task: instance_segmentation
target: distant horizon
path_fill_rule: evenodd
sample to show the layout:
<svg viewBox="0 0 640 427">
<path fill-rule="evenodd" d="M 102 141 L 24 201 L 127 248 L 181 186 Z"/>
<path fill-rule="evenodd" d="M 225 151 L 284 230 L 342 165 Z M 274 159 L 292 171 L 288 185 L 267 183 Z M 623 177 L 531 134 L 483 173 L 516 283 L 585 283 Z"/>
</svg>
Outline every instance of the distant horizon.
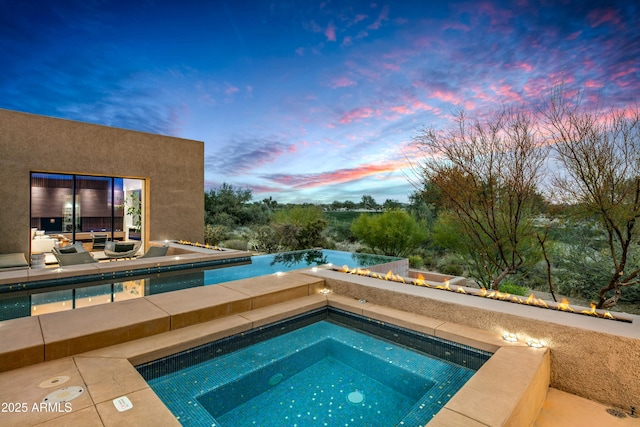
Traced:
<svg viewBox="0 0 640 427">
<path fill-rule="evenodd" d="M 242 1 L 233 3 L 159 0 L 153 4 L 109 0 L 97 3 L 72 0 L 59 4 L 16 2 L 6 5 L 0 18 L 0 51 L 6 60 L 0 78 L 0 108 L 202 141 L 205 145 L 205 191 L 227 182 L 235 187 L 251 189 L 255 201 L 271 197 L 281 203 L 330 203 L 336 200 L 358 202 L 365 193 L 381 203 L 388 199 L 406 203 L 414 188 L 407 178 L 413 176 L 409 161 L 418 159 L 412 140 L 423 127 L 448 127 L 453 111 L 462 107 L 472 116 L 486 116 L 504 105 L 537 108 L 555 83 L 562 82 L 572 90 L 583 90 L 587 106 L 624 108 L 637 103 L 640 86 L 640 6 L 631 1 L 545 3 L 525 0 L 509 1 L 388 2 L 353 1 L 346 4 L 327 2 Z"/>
</svg>

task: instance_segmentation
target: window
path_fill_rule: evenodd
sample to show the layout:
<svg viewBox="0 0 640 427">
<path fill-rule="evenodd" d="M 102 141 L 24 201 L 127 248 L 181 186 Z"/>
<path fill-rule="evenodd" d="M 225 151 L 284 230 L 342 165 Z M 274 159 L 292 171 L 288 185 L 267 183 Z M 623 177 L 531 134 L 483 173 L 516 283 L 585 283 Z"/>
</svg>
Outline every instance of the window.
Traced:
<svg viewBox="0 0 640 427">
<path fill-rule="evenodd" d="M 90 241 L 92 233 L 107 233 L 110 239 L 118 240 L 139 239 L 140 233 L 129 237 L 129 224 L 135 224 L 135 220 L 127 216 L 127 204 L 132 202 L 126 198 L 134 192 L 140 200 L 143 194 L 143 180 L 96 176 L 65 174 L 31 173 L 31 228 L 43 231 L 47 234 L 60 234 L 72 241 Z M 140 215 L 140 222 L 144 217 Z"/>
</svg>

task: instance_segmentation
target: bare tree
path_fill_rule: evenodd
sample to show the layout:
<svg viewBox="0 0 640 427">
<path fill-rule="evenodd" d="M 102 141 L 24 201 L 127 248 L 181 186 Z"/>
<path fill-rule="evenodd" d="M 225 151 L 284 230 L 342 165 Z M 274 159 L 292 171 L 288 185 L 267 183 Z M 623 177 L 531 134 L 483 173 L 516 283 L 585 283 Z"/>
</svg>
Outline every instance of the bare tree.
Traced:
<svg viewBox="0 0 640 427">
<path fill-rule="evenodd" d="M 582 109 L 578 98 L 569 99 L 561 89 L 551 96 L 548 109 L 544 113 L 548 122 L 556 156 L 561 166 L 554 179 L 555 189 L 570 203 L 579 206 L 582 213 L 597 218 L 608 240 L 608 249 L 612 263 L 610 279 L 600 290 L 597 308 L 610 308 L 616 305 L 621 295 L 621 289 L 638 283 L 640 268 L 628 265 L 632 244 L 637 243 L 639 235 L 636 221 L 640 214 L 640 111 L 637 107 L 625 110 L 611 110 L 604 112 L 590 112 Z"/>
<path fill-rule="evenodd" d="M 535 128 L 533 117 L 525 112 L 504 110 L 487 120 L 483 121 L 469 119 L 463 110 L 456 115 L 454 127 L 444 132 L 427 127 L 413 141 L 426 156 L 417 169 L 423 182 L 436 187 L 441 193 L 443 206 L 453 214 L 468 241 L 467 248 L 470 256 L 477 258 L 477 272 L 493 289 L 497 289 L 501 281 L 524 266 L 537 261 L 539 254 L 533 255 L 536 245 L 533 233 L 533 207 L 537 198 L 536 192 L 548 150 Z"/>
</svg>

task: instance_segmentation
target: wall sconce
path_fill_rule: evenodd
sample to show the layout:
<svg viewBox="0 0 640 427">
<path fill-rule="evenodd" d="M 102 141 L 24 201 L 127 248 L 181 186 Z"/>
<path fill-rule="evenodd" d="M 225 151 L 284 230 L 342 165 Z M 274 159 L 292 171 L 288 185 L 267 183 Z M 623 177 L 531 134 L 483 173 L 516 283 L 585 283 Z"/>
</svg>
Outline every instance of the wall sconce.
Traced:
<svg viewBox="0 0 640 427">
<path fill-rule="evenodd" d="M 542 348 L 543 346 L 542 342 L 540 340 L 536 339 L 532 339 L 526 342 L 529 347 L 536 348 Z"/>
<path fill-rule="evenodd" d="M 516 342 L 518 341 L 517 337 L 515 333 L 505 333 L 503 334 L 503 338 L 505 341 L 512 342 Z"/>
</svg>

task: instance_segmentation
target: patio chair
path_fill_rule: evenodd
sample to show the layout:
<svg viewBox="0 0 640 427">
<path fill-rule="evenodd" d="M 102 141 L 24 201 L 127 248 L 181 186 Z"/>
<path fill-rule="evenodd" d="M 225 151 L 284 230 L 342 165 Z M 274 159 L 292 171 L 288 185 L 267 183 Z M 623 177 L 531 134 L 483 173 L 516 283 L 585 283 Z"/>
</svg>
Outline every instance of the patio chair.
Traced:
<svg viewBox="0 0 640 427">
<path fill-rule="evenodd" d="M 100 249 L 104 249 L 105 248 L 105 244 L 108 238 L 108 234 L 93 234 L 92 237 L 92 250 Z"/>
<path fill-rule="evenodd" d="M 21 269 L 28 269 L 29 265 L 23 253 L 10 253 L 6 254 L 0 254 L 0 271 L 5 271 Z"/>
<path fill-rule="evenodd" d="M 73 245 L 61 248 L 53 248 L 52 251 L 58 262 L 59 266 L 65 266 L 87 264 L 99 262 L 91 254 L 85 250 L 81 242 L 77 242 Z"/>
<path fill-rule="evenodd" d="M 169 248 L 168 246 L 151 246 L 144 255 L 141 256 L 136 259 L 139 259 L 156 257 L 160 257 L 165 256 Z"/>
<path fill-rule="evenodd" d="M 126 259 L 127 258 L 132 259 L 136 254 L 139 250 L 142 243 L 141 241 L 117 242 L 111 241 L 107 241 L 105 244 L 104 254 L 111 260 L 122 258 Z"/>
</svg>

